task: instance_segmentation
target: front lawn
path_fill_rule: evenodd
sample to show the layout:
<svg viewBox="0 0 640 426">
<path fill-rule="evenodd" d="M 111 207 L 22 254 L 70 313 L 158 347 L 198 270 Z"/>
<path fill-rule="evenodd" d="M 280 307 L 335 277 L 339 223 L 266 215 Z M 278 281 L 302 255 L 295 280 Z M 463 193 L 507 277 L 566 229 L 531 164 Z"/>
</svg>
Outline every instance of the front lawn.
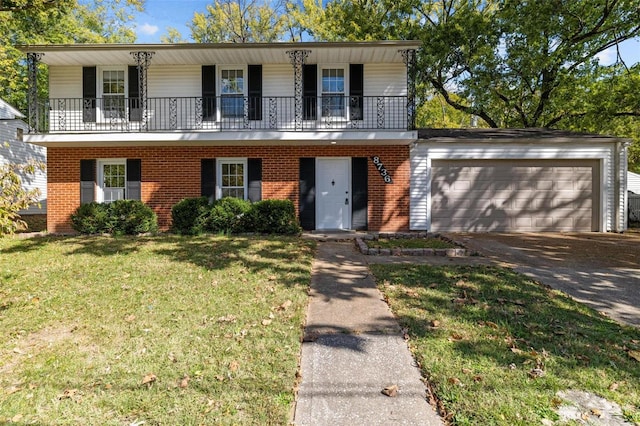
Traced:
<svg viewBox="0 0 640 426">
<path fill-rule="evenodd" d="M 0 239 L 0 423 L 75 425 L 80 424 L 120 425 L 199 424 L 287 424 L 292 405 L 312 257 L 311 243 L 295 238 L 194 237 L 162 236 L 130 238 L 90 237 L 68 238 Z"/>
<path fill-rule="evenodd" d="M 558 391 L 572 389 L 590 392 L 621 405 L 627 420 L 640 422 L 640 330 L 621 326 L 561 294 L 532 281 L 510 270 L 493 267 L 371 265 L 373 274 L 402 325 L 407 328 L 409 343 L 448 419 L 456 425 L 540 425 L 543 419 L 559 420 L 555 410 L 563 401 L 555 395 Z M 598 407 L 591 407 L 590 416 L 599 416 Z"/>
</svg>

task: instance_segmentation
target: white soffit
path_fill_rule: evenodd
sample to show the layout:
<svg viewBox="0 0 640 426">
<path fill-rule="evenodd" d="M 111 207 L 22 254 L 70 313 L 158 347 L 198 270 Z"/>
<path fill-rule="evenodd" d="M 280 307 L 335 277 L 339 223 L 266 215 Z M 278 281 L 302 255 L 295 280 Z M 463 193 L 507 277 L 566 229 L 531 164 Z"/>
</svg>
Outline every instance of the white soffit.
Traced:
<svg viewBox="0 0 640 426">
<path fill-rule="evenodd" d="M 161 65 L 232 64 L 290 64 L 290 58 L 286 51 L 297 50 L 306 50 L 310 51 L 305 63 L 311 64 L 334 63 L 402 63 L 403 59 L 400 50 L 420 48 L 420 41 L 378 41 L 376 42 L 322 42 L 300 43 L 263 43 L 247 44 L 229 43 L 207 44 L 106 44 L 44 45 L 19 46 L 22 51 L 44 53 L 42 63 L 58 66 L 77 66 L 131 64 L 135 63 L 130 53 L 136 51 L 150 51 L 155 52 L 150 66 Z"/>
</svg>

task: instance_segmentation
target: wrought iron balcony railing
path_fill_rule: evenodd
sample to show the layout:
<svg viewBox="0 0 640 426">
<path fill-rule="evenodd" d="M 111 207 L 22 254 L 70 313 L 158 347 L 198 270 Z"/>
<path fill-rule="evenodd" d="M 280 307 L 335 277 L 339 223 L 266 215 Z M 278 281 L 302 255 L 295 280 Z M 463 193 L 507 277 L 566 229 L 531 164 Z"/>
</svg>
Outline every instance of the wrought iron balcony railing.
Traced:
<svg viewBox="0 0 640 426">
<path fill-rule="evenodd" d="M 340 96 L 306 97 L 300 101 L 292 97 L 265 97 L 257 98 L 237 96 L 148 98 L 145 103 L 142 99 L 111 96 L 101 98 L 52 98 L 39 103 L 36 113 L 36 122 L 31 124 L 32 132 L 38 133 L 133 132 L 208 131 L 324 131 L 347 130 L 412 130 L 412 125 L 407 117 L 412 115 L 406 96 Z"/>
</svg>

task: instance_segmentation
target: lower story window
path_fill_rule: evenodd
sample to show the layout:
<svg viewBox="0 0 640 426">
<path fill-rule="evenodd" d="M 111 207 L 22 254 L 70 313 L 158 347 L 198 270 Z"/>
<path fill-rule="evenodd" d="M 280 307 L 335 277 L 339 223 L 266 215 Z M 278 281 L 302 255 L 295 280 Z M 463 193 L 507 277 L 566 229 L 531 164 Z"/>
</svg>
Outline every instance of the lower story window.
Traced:
<svg viewBox="0 0 640 426">
<path fill-rule="evenodd" d="M 126 180 L 126 160 L 118 161 L 99 161 L 99 184 L 102 195 L 102 202 L 108 203 L 125 198 Z"/>
<path fill-rule="evenodd" d="M 221 159 L 219 162 L 218 171 L 219 193 L 219 198 L 230 197 L 246 199 L 247 189 L 246 187 L 247 177 L 246 173 L 247 169 L 247 163 L 246 159 Z"/>
</svg>

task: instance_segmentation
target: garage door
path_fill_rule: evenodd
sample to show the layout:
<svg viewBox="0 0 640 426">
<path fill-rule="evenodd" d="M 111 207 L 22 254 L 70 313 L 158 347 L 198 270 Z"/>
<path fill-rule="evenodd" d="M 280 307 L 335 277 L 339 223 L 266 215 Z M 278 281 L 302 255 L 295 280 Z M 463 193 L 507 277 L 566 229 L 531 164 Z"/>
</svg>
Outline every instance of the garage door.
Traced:
<svg viewBox="0 0 640 426">
<path fill-rule="evenodd" d="M 431 191 L 432 231 L 469 231 L 473 232 L 496 231 L 529 232 L 550 231 L 598 231 L 599 181 L 599 162 L 595 160 L 433 160 L 432 165 L 432 186 Z"/>
</svg>

